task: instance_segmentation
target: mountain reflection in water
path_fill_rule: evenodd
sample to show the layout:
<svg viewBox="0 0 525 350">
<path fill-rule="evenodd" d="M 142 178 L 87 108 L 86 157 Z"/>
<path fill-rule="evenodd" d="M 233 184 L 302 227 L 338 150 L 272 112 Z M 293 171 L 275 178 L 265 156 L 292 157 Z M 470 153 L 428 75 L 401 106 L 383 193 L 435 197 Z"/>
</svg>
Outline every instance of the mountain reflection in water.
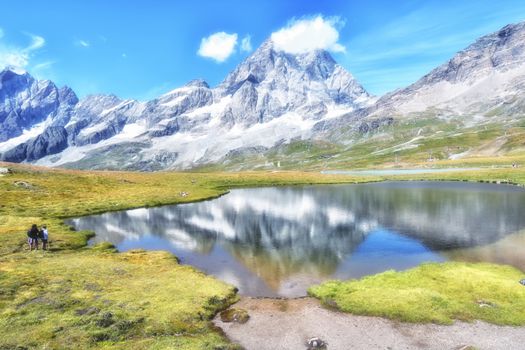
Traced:
<svg viewBox="0 0 525 350">
<path fill-rule="evenodd" d="M 427 261 L 443 261 L 449 258 L 461 259 L 475 260 L 476 247 L 499 247 L 496 242 L 525 228 L 525 191 L 518 187 L 452 182 L 387 182 L 371 184 L 312 186 L 248 189 L 235 190 L 220 198 L 203 202 L 108 213 L 68 220 L 78 230 L 94 230 L 97 234 L 93 242 L 110 241 L 123 251 L 137 248 L 171 251 L 181 258 L 183 263 L 190 264 L 237 286 L 242 294 L 257 296 L 303 296 L 310 285 L 332 278 L 347 279 L 392 269 L 406 269 Z M 514 252 L 525 249 L 522 245 L 503 245 L 509 254 L 491 254 L 482 249 L 484 256 L 490 256 L 489 261 L 500 262 L 494 256 L 505 256 L 505 262 L 520 267 L 520 261 L 509 261 L 508 256 L 521 256 Z"/>
</svg>

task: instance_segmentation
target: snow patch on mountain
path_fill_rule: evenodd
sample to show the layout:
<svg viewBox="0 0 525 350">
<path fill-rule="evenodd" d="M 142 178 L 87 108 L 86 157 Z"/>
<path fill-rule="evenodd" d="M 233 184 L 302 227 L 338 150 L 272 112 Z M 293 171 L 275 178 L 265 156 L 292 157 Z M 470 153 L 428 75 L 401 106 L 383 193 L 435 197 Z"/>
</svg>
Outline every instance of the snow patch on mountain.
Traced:
<svg viewBox="0 0 525 350">
<path fill-rule="evenodd" d="M 474 43 L 458 53 L 446 63 L 436 68 L 415 83 L 403 89 L 398 90 L 381 97 L 372 109 L 371 114 L 396 114 L 407 115 L 414 112 L 421 112 L 433 107 L 447 110 L 460 115 L 479 113 L 488 108 L 506 102 L 507 97 L 522 96 L 525 85 L 525 21 L 517 24 L 506 26 L 496 32 L 480 38 Z"/>
<path fill-rule="evenodd" d="M 435 106 L 443 108 L 449 108 L 457 112 L 461 112 L 467 109 L 474 103 L 486 102 L 495 99 L 502 102 L 507 96 L 516 96 L 516 91 L 514 87 L 525 83 L 525 66 L 521 66 L 516 68 L 505 71 L 495 71 L 487 72 L 481 79 L 473 81 L 463 81 L 452 83 L 448 81 L 440 81 L 431 86 L 419 89 L 417 93 L 411 98 L 397 105 L 397 111 L 404 114 L 426 110 L 430 106 Z"/>
<path fill-rule="evenodd" d="M 112 95 L 91 95 L 79 101 L 72 90 L 66 87 L 59 89 L 52 82 L 36 80 L 26 73 L 22 74 L 8 70 L 0 72 L 0 159 L 19 162 L 24 161 L 50 166 L 68 166 L 150 170 L 188 168 L 248 154 L 257 154 L 299 140 L 321 139 L 348 145 L 353 142 L 348 132 L 364 134 L 394 122 L 395 118 L 415 118 L 427 112 L 446 122 L 453 118 L 463 117 L 462 124 L 468 126 L 481 125 L 491 118 L 486 112 L 492 109 L 514 116 L 522 115 L 525 108 L 525 23 L 503 27 L 500 31 L 483 37 L 408 87 L 388 94 L 378 99 L 369 95 L 354 77 L 334 60 L 327 51 L 313 50 L 293 54 L 276 49 L 272 40 L 267 40 L 237 67 L 216 87 L 212 88 L 203 80 L 193 80 L 150 101 L 124 100 Z M 417 147 L 418 136 L 387 151 Z"/>
<path fill-rule="evenodd" d="M 19 144 L 23 143 L 41 134 L 46 128 L 52 124 L 52 118 L 48 117 L 45 121 L 39 123 L 33 126 L 29 129 L 24 129 L 21 135 L 12 138 L 6 141 L 0 143 L 0 153 L 8 150 L 13 148 Z"/>
</svg>

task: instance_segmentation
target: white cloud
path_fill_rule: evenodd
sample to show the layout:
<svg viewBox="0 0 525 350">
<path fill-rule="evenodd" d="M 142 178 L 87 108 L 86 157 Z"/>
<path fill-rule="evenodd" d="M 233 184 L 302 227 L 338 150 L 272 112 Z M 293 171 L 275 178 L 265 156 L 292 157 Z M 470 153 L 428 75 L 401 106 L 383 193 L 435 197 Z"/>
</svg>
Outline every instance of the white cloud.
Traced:
<svg viewBox="0 0 525 350">
<path fill-rule="evenodd" d="M 32 39 L 32 41 L 30 45 L 24 50 L 29 51 L 33 51 L 39 49 L 45 45 L 45 40 L 43 37 L 35 35 L 29 34 L 28 34 Z"/>
<path fill-rule="evenodd" d="M 38 71 L 44 70 L 49 68 L 56 62 L 50 61 L 45 61 L 40 63 L 33 65 L 32 68 L 32 69 Z"/>
<path fill-rule="evenodd" d="M 345 24 L 337 17 L 324 18 L 320 15 L 312 18 L 296 20 L 292 20 L 287 26 L 281 29 L 276 32 L 272 33 L 271 38 L 274 43 L 276 49 L 295 54 L 303 53 L 319 49 L 329 50 L 335 52 L 343 52 L 346 50 L 344 46 L 338 43 L 339 37 L 339 33 L 336 27 Z"/>
<path fill-rule="evenodd" d="M 84 40 L 79 39 L 81 40 L 75 40 L 75 45 L 83 47 L 89 47 L 90 45 L 90 43 L 88 41 Z"/>
<path fill-rule="evenodd" d="M 55 63 L 54 61 L 44 61 L 30 66 L 30 71 L 33 76 L 38 79 L 48 79 L 52 80 L 56 79 L 55 75 L 53 74 L 52 67 Z"/>
<path fill-rule="evenodd" d="M 0 28 L 0 39 L 4 36 L 4 32 L 2 28 Z"/>
<path fill-rule="evenodd" d="M 30 34 L 26 34 L 32 39 L 29 45 L 25 47 L 21 47 L 5 45 L 3 42 L 0 42 L 0 69 L 5 67 L 9 67 L 19 69 L 23 69 L 27 67 L 32 56 L 35 51 L 41 48 L 45 45 L 45 39 L 41 36 Z M 0 40 L 4 34 L 3 30 L 0 29 Z"/>
<path fill-rule="evenodd" d="M 243 52 L 248 52 L 252 51 L 251 36 L 249 35 L 247 35 L 241 40 L 240 49 Z"/>
<path fill-rule="evenodd" d="M 23 68 L 27 66 L 29 59 L 28 55 L 24 53 L 15 50 L 9 49 L 0 48 L 0 69 L 3 69 L 4 67 L 19 68 Z"/>
<path fill-rule="evenodd" d="M 223 32 L 217 32 L 205 38 L 202 38 L 198 54 L 203 57 L 211 58 L 220 63 L 224 61 L 234 53 L 235 48 L 237 44 L 237 40 L 238 36 L 236 33 L 230 34 Z"/>
</svg>

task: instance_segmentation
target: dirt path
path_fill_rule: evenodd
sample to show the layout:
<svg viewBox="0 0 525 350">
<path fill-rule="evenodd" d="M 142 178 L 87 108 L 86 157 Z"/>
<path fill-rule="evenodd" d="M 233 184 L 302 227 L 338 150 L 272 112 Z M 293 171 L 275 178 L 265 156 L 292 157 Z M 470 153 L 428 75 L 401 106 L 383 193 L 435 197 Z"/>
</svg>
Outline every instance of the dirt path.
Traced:
<svg viewBox="0 0 525 350">
<path fill-rule="evenodd" d="M 240 344 L 247 350 L 276 350 L 280 349 L 293 350 L 305 350 L 307 338 L 318 337 L 327 342 L 329 350 L 368 349 L 468 349 L 469 345 L 477 349 L 525 349 L 525 327 L 502 327 L 480 322 L 469 323 L 457 322 L 452 326 L 409 324 L 397 322 L 375 317 L 355 316 L 325 309 L 314 298 L 305 298 L 288 300 L 244 298 L 233 307 L 247 310 L 251 318 L 244 324 L 221 322 L 219 315 L 213 323 L 222 328 L 231 340 Z"/>
</svg>

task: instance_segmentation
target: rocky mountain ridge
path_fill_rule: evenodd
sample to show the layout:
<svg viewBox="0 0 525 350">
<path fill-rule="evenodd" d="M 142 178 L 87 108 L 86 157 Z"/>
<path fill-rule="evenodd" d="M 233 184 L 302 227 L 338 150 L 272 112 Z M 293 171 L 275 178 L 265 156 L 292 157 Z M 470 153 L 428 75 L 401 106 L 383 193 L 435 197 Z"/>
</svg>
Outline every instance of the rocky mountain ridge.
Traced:
<svg viewBox="0 0 525 350">
<path fill-rule="evenodd" d="M 325 51 L 317 51 L 300 55 L 291 55 L 274 49 L 272 41 L 268 40 L 239 66 L 217 87 L 212 89 L 203 80 L 194 80 L 151 101 L 123 100 L 111 95 L 93 95 L 78 101 L 76 97 L 62 101 L 58 89 L 50 82 L 39 82 L 26 73 L 19 75 L 9 69 L 1 73 L 6 85 L 16 88 L 2 88 L 5 110 L 0 116 L 2 127 L 15 123 L 16 128 L 6 128 L 5 136 L 0 145 L 1 159 L 18 162 L 26 161 L 53 166 L 60 166 L 78 162 L 88 162 L 87 167 L 92 167 L 89 159 L 97 158 L 96 163 L 102 167 L 125 167 L 149 170 L 164 168 L 190 167 L 197 163 L 219 159 L 235 149 L 271 146 L 278 142 L 286 142 L 295 137 L 303 137 L 303 131 L 308 132 L 309 124 L 326 116 L 329 110 L 339 109 L 347 111 L 364 106 L 371 98 L 364 88 Z M 23 111 L 16 102 L 30 96 L 33 103 L 44 108 L 49 105 L 50 111 L 31 118 L 17 118 Z M 297 125 L 291 130 L 286 130 L 286 125 L 278 125 L 283 117 Z M 38 84 L 51 87 L 38 94 L 31 93 Z M 248 135 L 248 139 L 239 141 L 239 133 Z M 100 154 L 104 154 L 105 160 L 98 159 Z M 67 87 L 64 92 L 74 93 Z M 17 144 L 11 141 L 18 138 Z"/>
<path fill-rule="evenodd" d="M 190 168 L 245 154 L 260 154 L 298 140 L 320 140 L 348 144 L 348 133 L 341 134 L 340 130 L 366 134 L 404 118 L 418 118 L 430 111 L 439 118 L 460 117 L 466 120 L 482 120 L 487 110 L 497 110 L 498 115 L 514 117 L 525 111 L 525 22 L 506 26 L 498 32 L 484 36 L 412 85 L 385 95 L 378 99 L 370 95 L 349 72 L 335 62 L 329 53 L 321 50 L 295 55 L 275 49 L 271 40 L 267 40 L 213 89 L 204 80 L 194 80 L 151 101 L 124 100 L 112 95 L 93 95 L 79 100 L 69 87 L 57 88 L 51 81 L 39 81 L 26 74 L 7 69 L 0 73 L 0 159 L 17 162 L 32 162 L 43 165 L 89 168 L 150 170 Z"/>
<path fill-rule="evenodd" d="M 524 91 L 525 83 L 525 22 L 513 25 L 507 25 L 497 32 L 481 37 L 477 41 L 458 53 L 447 62 L 431 71 L 413 84 L 403 89 L 398 90 L 384 96 L 378 100 L 376 106 L 376 110 L 395 111 L 405 114 L 424 110 L 432 106 L 444 109 L 453 109 L 461 112 L 474 113 L 479 113 L 483 110 L 502 103 Z"/>
</svg>

